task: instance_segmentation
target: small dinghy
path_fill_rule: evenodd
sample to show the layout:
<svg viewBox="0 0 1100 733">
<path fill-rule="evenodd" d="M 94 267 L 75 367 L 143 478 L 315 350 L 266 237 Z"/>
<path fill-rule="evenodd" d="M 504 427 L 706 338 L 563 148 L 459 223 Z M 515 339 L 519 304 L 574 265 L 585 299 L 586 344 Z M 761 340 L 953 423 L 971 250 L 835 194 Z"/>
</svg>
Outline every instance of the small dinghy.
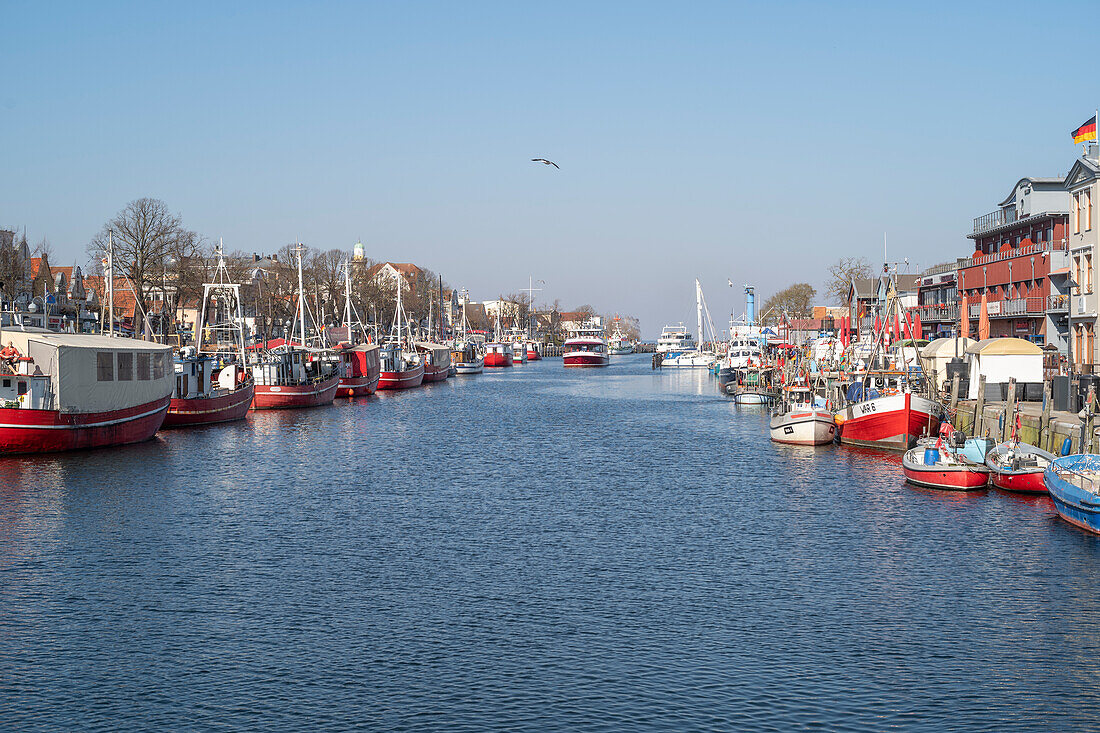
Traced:
<svg viewBox="0 0 1100 733">
<path fill-rule="evenodd" d="M 1063 519 L 1081 528 L 1100 535 L 1100 455 L 1090 454 L 1080 454 L 1056 458 L 1050 462 L 1044 473 L 1044 482 L 1059 514 Z"/>
<path fill-rule="evenodd" d="M 985 464 L 985 458 L 992 445 L 992 441 L 986 438 L 969 438 L 957 431 L 949 424 L 945 423 L 941 428 L 940 438 L 920 441 L 916 447 L 909 450 L 903 456 L 903 472 L 910 483 L 931 488 L 956 491 L 980 490 L 988 484 L 990 470 Z"/>
<path fill-rule="evenodd" d="M 986 487 L 990 472 L 987 466 L 972 461 L 962 454 L 954 454 L 949 451 L 941 451 L 934 447 L 921 445 L 908 451 L 903 456 L 903 470 L 906 478 L 910 483 L 931 488 L 956 491 L 980 490 Z"/>
<path fill-rule="evenodd" d="M 997 445 L 987 454 L 985 463 L 990 470 L 990 480 L 993 485 L 1007 491 L 1044 494 L 1048 493 L 1043 476 L 1045 470 L 1056 457 L 1052 454 L 1034 446 L 1016 441 L 1009 441 Z"/>
</svg>

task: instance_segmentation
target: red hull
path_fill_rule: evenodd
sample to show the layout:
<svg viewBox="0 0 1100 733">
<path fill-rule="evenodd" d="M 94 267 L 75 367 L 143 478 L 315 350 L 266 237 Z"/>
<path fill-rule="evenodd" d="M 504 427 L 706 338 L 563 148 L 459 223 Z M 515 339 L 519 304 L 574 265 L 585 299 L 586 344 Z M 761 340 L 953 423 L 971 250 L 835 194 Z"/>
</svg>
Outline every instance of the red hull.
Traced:
<svg viewBox="0 0 1100 733">
<path fill-rule="evenodd" d="M 447 379 L 449 375 L 449 367 L 438 367 L 427 365 L 424 366 L 423 383 L 436 382 L 443 381 Z"/>
<path fill-rule="evenodd" d="M 534 350 L 528 349 L 527 352 L 527 357 L 528 361 L 542 360 L 538 352 Z"/>
<path fill-rule="evenodd" d="M 250 383 L 232 392 L 213 398 L 173 398 L 163 424 L 164 428 L 182 427 L 212 424 L 243 419 L 252 404 L 254 393 L 254 385 Z"/>
<path fill-rule="evenodd" d="M 338 388 L 336 392 L 336 397 L 352 397 L 372 394 L 376 391 L 380 376 L 380 372 L 372 377 L 368 376 L 356 377 L 344 377 L 340 378 Z"/>
<path fill-rule="evenodd" d="M 166 396 L 162 399 L 125 409 L 94 413 L 62 414 L 58 411 L 0 408 L 0 454 L 55 452 L 122 445 L 149 440 L 163 424 L 171 399 Z"/>
<path fill-rule="evenodd" d="M 512 354 L 503 354 L 492 352 L 485 354 L 484 365 L 486 367 L 509 367 L 513 366 Z"/>
<path fill-rule="evenodd" d="M 991 471 L 990 478 L 994 486 L 1007 491 L 1037 494 L 1048 494 L 1042 471 L 1010 474 Z"/>
<path fill-rule="evenodd" d="M 257 385 L 252 405 L 252 410 L 273 409 L 292 409 L 314 407 L 333 403 L 339 384 L 339 377 L 335 375 L 326 380 L 306 385 L 292 386 L 279 386 Z"/>
<path fill-rule="evenodd" d="M 904 394 L 904 407 L 874 411 L 843 420 L 840 426 L 840 443 L 896 450 L 909 450 L 921 436 L 934 435 L 939 428 L 940 419 L 912 406 L 912 394 Z M 853 407 L 853 413 L 860 410 L 860 405 Z"/>
<path fill-rule="evenodd" d="M 965 491 L 982 489 L 986 487 L 989 477 L 987 472 L 975 470 L 940 470 L 933 468 L 929 470 L 919 469 L 913 469 L 904 465 L 903 470 L 906 479 L 915 484 L 926 487 L 939 489 Z"/>
<path fill-rule="evenodd" d="M 421 385 L 424 378 L 424 365 L 419 365 L 415 369 L 399 372 L 393 372 L 381 371 L 380 378 L 378 384 L 378 390 L 396 390 L 413 388 Z"/>
<path fill-rule="evenodd" d="M 604 367 L 609 365 L 609 358 L 606 354 L 592 353 L 584 353 L 580 354 L 568 354 L 563 357 L 563 363 L 565 367 Z"/>
</svg>

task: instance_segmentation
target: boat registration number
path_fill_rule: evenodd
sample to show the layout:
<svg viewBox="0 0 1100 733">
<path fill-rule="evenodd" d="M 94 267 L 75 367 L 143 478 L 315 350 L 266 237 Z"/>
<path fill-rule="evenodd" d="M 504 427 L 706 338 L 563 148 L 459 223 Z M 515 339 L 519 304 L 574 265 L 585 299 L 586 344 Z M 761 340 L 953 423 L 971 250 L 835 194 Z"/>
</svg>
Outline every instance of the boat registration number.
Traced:
<svg viewBox="0 0 1100 733">
<path fill-rule="evenodd" d="M 877 405 L 872 402 L 860 404 L 855 406 L 854 411 L 861 416 L 878 411 L 877 410 Z"/>
</svg>

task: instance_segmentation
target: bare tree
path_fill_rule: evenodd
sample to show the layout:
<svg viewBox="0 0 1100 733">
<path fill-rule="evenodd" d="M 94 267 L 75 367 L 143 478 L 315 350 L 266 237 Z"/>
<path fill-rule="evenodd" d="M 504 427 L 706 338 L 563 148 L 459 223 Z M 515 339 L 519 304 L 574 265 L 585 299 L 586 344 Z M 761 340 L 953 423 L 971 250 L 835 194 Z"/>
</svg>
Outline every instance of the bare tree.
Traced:
<svg viewBox="0 0 1100 733">
<path fill-rule="evenodd" d="M 104 226 L 88 246 L 88 252 L 96 262 L 104 257 L 108 248 L 108 236 L 113 240 L 114 275 L 122 274 L 128 276 L 138 291 L 139 300 L 144 301 L 149 290 L 161 281 L 171 259 L 182 263 L 186 257 L 195 256 L 203 240 L 195 233 L 185 228 L 180 217 L 170 212 L 163 201 L 150 198 L 142 198 L 132 201 Z"/>
<path fill-rule="evenodd" d="M 41 257 L 44 255 L 49 259 L 53 257 L 54 253 L 53 247 L 48 238 L 43 237 L 35 247 L 33 251 L 34 256 Z"/>
<path fill-rule="evenodd" d="M 869 262 L 864 258 L 848 257 L 850 258 L 842 258 L 829 267 L 829 276 L 825 286 L 825 293 L 835 305 L 843 305 L 847 303 L 847 298 L 850 286 L 854 279 L 865 279 L 872 276 L 873 271 Z"/>
</svg>

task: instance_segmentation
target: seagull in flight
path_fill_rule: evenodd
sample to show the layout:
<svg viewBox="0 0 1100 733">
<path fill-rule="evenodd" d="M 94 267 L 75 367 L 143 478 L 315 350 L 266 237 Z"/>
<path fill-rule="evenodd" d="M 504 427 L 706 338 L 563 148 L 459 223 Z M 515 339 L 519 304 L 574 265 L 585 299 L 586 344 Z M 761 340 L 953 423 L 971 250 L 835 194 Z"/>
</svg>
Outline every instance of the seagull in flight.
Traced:
<svg viewBox="0 0 1100 733">
<path fill-rule="evenodd" d="M 554 162 L 544 158 L 536 158 L 530 160 L 533 162 L 540 162 L 546 165 L 551 165 L 560 170 L 560 167 Z"/>
</svg>

